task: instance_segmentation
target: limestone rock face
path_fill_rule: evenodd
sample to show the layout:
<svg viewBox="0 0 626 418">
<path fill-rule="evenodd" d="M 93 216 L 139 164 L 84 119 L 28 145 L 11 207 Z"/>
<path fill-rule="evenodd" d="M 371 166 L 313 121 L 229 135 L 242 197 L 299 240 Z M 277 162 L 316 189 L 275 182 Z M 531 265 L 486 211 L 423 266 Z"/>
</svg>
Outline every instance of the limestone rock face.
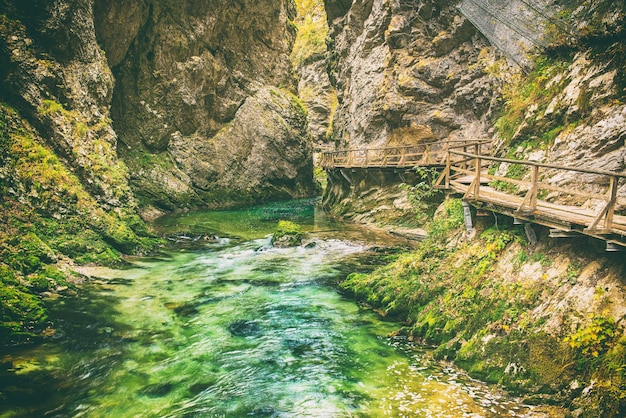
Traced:
<svg viewBox="0 0 626 418">
<path fill-rule="evenodd" d="M 326 6 L 332 42 L 329 62 L 331 77 L 338 91 L 339 105 L 333 123 L 333 137 L 344 145 L 355 146 L 412 143 L 424 140 L 486 137 L 483 122 L 490 109 L 493 92 L 493 79 L 485 73 L 485 65 L 494 58 L 493 51 L 468 21 L 460 15 L 453 1 L 423 1 L 418 4 L 377 0 L 354 1 L 349 9 L 342 3 L 327 1 Z"/>
<path fill-rule="evenodd" d="M 123 146 L 119 151 L 133 172 L 132 181 L 136 191 L 144 200 L 167 209 L 190 205 L 211 206 L 220 205 L 213 197 L 218 189 L 242 190 L 241 178 L 233 172 L 259 177 L 249 177 L 252 187 L 245 200 L 253 196 L 267 199 L 298 195 L 312 191 L 312 180 L 308 190 L 300 179 L 296 190 L 290 190 L 287 182 L 274 187 L 271 183 L 275 180 L 282 182 L 284 176 L 301 179 L 307 172 L 298 172 L 310 155 L 301 156 L 299 152 L 311 149 L 300 143 L 308 138 L 300 128 L 301 119 L 286 117 L 281 107 L 275 117 L 265 114 L 278 109 L 264 107 L 264 121 L 267 125 L 266 133 L 275 129 L 271 123 L 299 123 L 284 129 L 305 135 L 286 144 L 283 137 L 275 139 L 285 148 L 299 146 L 297 161 L 284 162 L 288 166 L 277 178 L 262 170 L 264 166 L 273 167 L 277 162 L 275 153 L 264 156 L 260 149 L 273 147 L 271 143 L 252 146 L 252 142 L 267 140 L 267 136 L 251 137 L 236 136 L 247 134 L 235 120 L 246 114 L 242 107 L 266 86 L 280 86 L 288 90 L 296 90 L 289 55 L 295 33 L 288 21 L 294 18 L 295 10 L 291 1 L 206 1 L 134 0 L 129 7 L 115 1 L 98 1 L 95 8 L 96 30 L 116 79 L 112 105 L 112 119 Z M 122 31 L 111 31 L 110 27 L 122 22 Z M 231 194 L 225 201 L 235 204 L 236 194 Z M 247 155 L 254 148 L 258 154 Z"/>
<path fill-rule="evenodd" d="M 306 103 L 309 119 L 309 129 L 313 140 L 315 144 L 321 145 L 327 142 L 331 117 L 332 117 L 333 107 L 336 101 L 336 96 L 326 71 L 326 64 L 324 56 L 314 55 L 298 66 L 297 71 L 300 77 L 299 81 L 298 90 L 299 97 Z"/>
<path fill-rule="evenodd" d="M 51 147 L 74 169 L 87 189 L 107 208 L 132 207 L 134 203 L 128 184 L 125 167 L 119 161 L 116 153 L 117 137 L 110 124 L 109 107 L 113 91 L 114 80 L 103 52 L 96 42 L 92 10 L 93 0 L 68 0 L 49 2 L 23 1 L 4 1 L 0 27 L 0 59 L 3 63 L 0 72 L 0 91 L 2 99 L 20 108 L 24 116 L 43 133 Z"/>
<path fill-rule="evenodd" d="M 169 143 L 169 152 L 178 167 L 189 176 L 192 186 L 207 205 L 217 207 L 262 200 L 268 197 L 283 198 L 308 195 L 313 191 L 310 185 L 312 177 L 311 143 L 307 130 L 306 112 L 291 93 L 269 87 L 261 90 L 244 102 L 235 115 L 233 121 L 209 140 L 192 136 L 174 135 Z"/>
</svg>

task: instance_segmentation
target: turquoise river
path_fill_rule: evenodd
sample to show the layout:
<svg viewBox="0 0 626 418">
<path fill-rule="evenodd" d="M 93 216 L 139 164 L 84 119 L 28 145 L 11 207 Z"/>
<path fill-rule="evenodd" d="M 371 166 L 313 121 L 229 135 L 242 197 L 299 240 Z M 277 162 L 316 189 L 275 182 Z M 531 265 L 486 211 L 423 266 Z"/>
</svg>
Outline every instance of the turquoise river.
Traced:
<svg viewBox="0 0 626 418">
<path fill-rule="evenodd" d="M 370 270 L 394 249 L 405 245 L 388 235 L 363 230 L 328 219 L 312 200 L 265 205 L 245 210 L 188 213 L 162 218 L 153 226 L 173 242 L 173 247 L 156 256 L 131 258 L 125 269 L 88 268 L 82 271 L 90 277 L 72 294 L 58 297 L 50 306 L 54 332 L 40 345 L 5 349 L 0 354 L 0 417 L 501 417 L 537 417 L 530 407 L 494 388 L 471 379 L 452 366 L 432 361 L 431 351 L 393 335 L 400 325 L 386 321 L 337 292 L 336 283 L 349 272 Z M 305 245 L 295 248 L 271 248 L 269 236 L 281 218 L 299 222 L 308 233 Z"/>
</svg>

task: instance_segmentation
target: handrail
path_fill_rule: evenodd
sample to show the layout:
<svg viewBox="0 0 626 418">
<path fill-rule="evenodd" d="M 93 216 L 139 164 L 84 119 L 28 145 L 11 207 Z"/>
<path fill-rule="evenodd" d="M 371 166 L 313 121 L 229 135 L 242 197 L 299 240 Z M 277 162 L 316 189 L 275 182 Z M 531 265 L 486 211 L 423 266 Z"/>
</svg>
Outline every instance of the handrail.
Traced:
<svg viewBox="0 0 626 418">
<path fill-rule="evenodd" d="M 523 165 L 531 168 L 530 180 L 510 179 L 504 177 L 487 174 L 482 175 L 490 180 L 502 180 L 510 183 L 529 187 L 515 213 L 521 215 L 540 215 L 547 210 L 548 202 L 539 198 L 539 189 L 604 201 L 604 205 L 597 211 L 591 211 L 583 209 L 582 205 L 566 206 L 559 206 L 562 220 L 569 219 L 563 212 L 583 217 L 586 221 L 577 220 L 576 222 L 585 226 L 583 233 L 602 235 L 617 233 L 623 236 L 626 230 L 623 219 L 619 225 L 614 223 L 616 205 L 622 201 L 617 195 L 619 181 L 626 178 L 626 173 L 619 173 L 610 171 L 555 165 L 523 160 L 516 160 L 482 155 L 478 152 L 472 153 L 461 151 L 448 150 L 448 163 L 442 175 L 445 179 L 440 178 L 437 184 L 445 183 L 446 187 L 458 188 L 465 192 L 464 199 L 479 201 L 490 201 L 481 195 L 481 172 L 485 161 Z M 539 179 L 539 168 L 554 170 L 565 171 L 608 177 L 609 182 L 608 191 L 604 194 L 594 193 L 542 183 Z M 463 169 L 455 166 L 459 161 L 451 161 L 450 155 L 462 156 L 464 162 L 473 161 L 474 165 L 473 179 L 468 188 L 451 179 L 452 171 L 469 174 L 468 168 Z M 518 202 L 521 197 L 509 192 L 499 192 L 501 196 L 508 196 L 509 205 L 514 202 Z M 484 192 L 493 196 L 493 189 Z"/>
<path fill-rule="evenodd" d="M 449 148 L 459 148 L 464 146 L 478 144 L 482 145 L 492 143 L 488 140 L 452 140 L 450 141 L 440 141 L 397 146 L 388 147 L 366 148 L 346 148 L 337 150 L 329 151 L 323 151 L 322 155 L 354 152 L 377 151 L 391 150 L 395 150 L 411 148 L 415 148 L 427 146 L 438 145 L 447 145 L 455 143 L 458 143 L 458 145 Z"/>
<path fill-rule="evenodd" d="M 626 173 L 542 163 L 533 161 L 494 157 L 480 153 L 482 146 L 491 143 L 486 140 L 453 140 L 389 147 L 341 149 L 322 153 L 321 165 L 325 168 L 403 168 L 419 166 L 435 166 L 443 168 L 433 187 L 453 190 L 464 195 L 465 200 L 478 201 L 497 206 L 515 216 L 524 217 L 532 214 L 534 222 L 544 222 L 546 216 L 584 228 L 581 232 L 593 236 L 622 236 L 616 241 L 622 244 L 626 235 L 626 216 L 615 214 L 617 207 L 626 203 L 617 193 L 621 183 L 626 177 Z M 558 170 L 606 177 L 609 185 L 603 183 L 600 190 L 591 191 L 542 182 L 539 169 Z M 526 179 L 515 179 L 487 173 L 486 169 L 494 163 L 521 164 L 529 168 Z M 581 204 L 566 205 L 554 202 L 550 196 L 579 196 L 596 205 L 601 205 L 600 209 L 590 209 Z M 516 187 L 512 190 L 499 189 L 494 181 L 502 181 Z M 543 198 L 539 191 L 556 193 Z"/>
<path fill-rule="evenodd" d="M 449 151 L 452 154 L 469 157 L 470 158 L 476 158 L 477 156 L 483 159 L 491 161 L 508 163 L 513 164 L 519 164 L 535 166 L 542 168 L 547 168 L 560 170 L 575 171 L 587 174 L 593 174 L 609 176 L 614 176 L 622 178 L 626 178 L 626 173 L 619 173 L 608 171 L 565 166 L 541 163 L 527 160 L 518 160 L 495 157 L 487 156 L 480 154 L 479 155 L 458 151 Z"/>
<path fill-rule="evenodd" d="M 480 146 L 490 142 L 485 140 L 478 141 L 474 140 L 453 140 L 451 141 L 440 141 L 390 147 L 362 148 L 353 148 L 322 152 L 320 163 L 323 168 L 366 168 L 370 167 L 385 168 L 403 168 L 413 166 L 443 166 L 449 148 L 461 148 L 466 149 L 471 146 L 480 148 Z"/>
</svg>

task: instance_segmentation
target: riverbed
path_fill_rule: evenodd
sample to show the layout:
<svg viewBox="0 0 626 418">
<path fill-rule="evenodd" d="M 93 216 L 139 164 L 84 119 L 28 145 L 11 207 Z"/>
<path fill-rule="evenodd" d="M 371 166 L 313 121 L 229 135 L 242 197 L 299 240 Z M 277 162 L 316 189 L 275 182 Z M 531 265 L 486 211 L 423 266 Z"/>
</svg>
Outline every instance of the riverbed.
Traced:
<svg viewBox="0 0 626 418">
<path fill-rule="evenodd" d="M 230 211 L 194 212 L 169 216 L 156 221 L 154 227 L 173 244 L 157 256 L 130 258 L 126 269 L 84 268 L 90 279 L 73 294 L 49 301 L 54 332 L 43 344 L 6 350 L 0 358 L 0 417 L 383 417 L 464 417 L 537 416 L 531 408 L 496 388 L 474 380 L 448 364 L 433 362 L 430 349 L 412 343 L 394 333 L 401 325 L 387 321 L 337 292 L 336 283 L 352 271 L 368 271 L 406 243 L 393 237 L 329 219 L 312 199 Z M 272 248 L 269 236 L 281 218 L 299 223 L 308 234 L 302 246 L 291 248 Z"/>
</svg>

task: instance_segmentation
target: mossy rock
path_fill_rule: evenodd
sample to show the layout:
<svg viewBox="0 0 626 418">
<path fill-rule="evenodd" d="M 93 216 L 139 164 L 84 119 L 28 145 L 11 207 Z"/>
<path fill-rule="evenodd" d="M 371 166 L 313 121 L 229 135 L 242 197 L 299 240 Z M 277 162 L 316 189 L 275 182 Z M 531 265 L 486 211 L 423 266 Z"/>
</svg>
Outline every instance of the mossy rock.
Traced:
<svg viewBox="0 0 626 418">
<path fill-rule="evenodd" d="M 46 311 L 40 299 L 23 286 L 19 284 L 15 274 L 9 267 L 0 264 L 0 346 L 12 342 L 23 342 L 36 336 L 37 330 L 41 328 L 47 319 Z"/>
<path fill-rule="evenodd" d="M 272 245 L 275 247 L 292 247 L 301 245 L 303 236 L 300 225 L 293 222 L 281 220 L 278 224 L 277 228 L 272 238 Z"/>
</svg>

